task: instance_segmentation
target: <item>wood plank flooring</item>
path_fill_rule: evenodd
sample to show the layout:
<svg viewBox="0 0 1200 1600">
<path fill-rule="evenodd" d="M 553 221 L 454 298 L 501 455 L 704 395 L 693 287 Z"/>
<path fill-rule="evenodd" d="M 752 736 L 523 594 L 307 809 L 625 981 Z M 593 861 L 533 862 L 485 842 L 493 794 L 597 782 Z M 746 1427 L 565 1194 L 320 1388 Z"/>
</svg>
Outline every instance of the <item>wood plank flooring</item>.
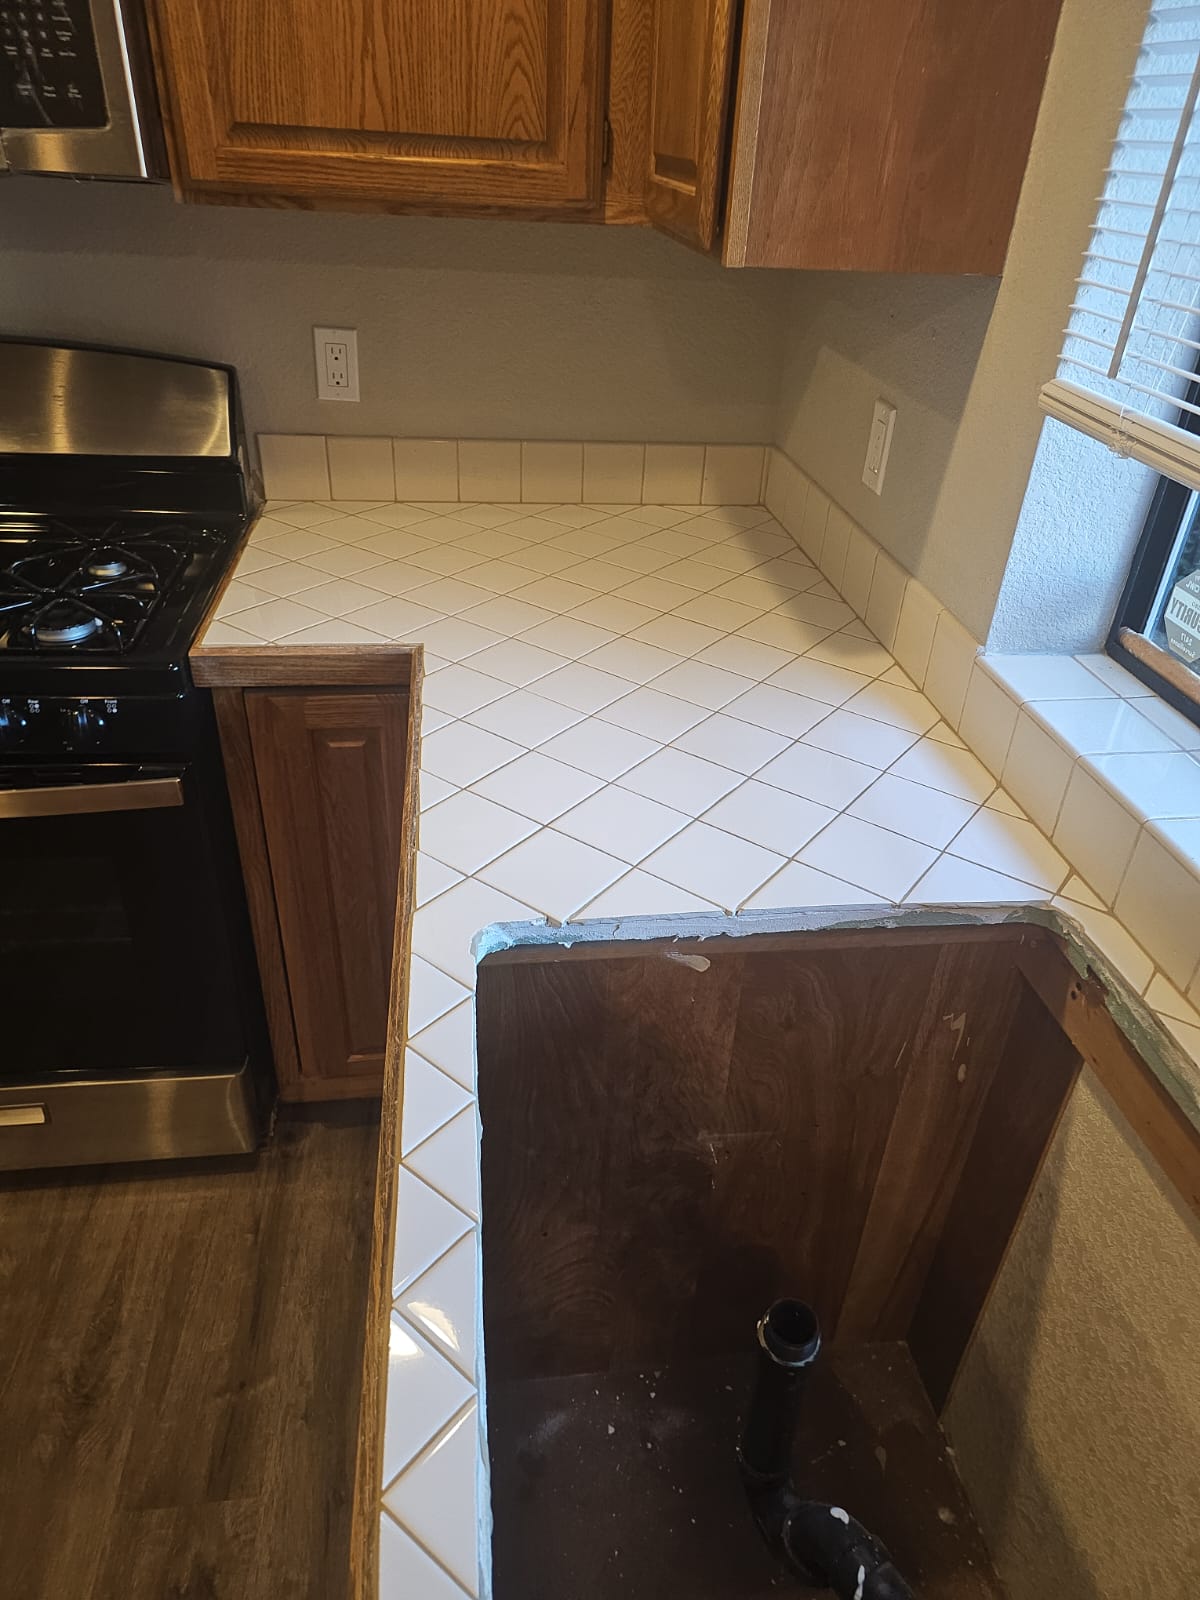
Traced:
<svg viewBox="0 0 1200 1600">
<path fill-rule="evenodd" d="M 268 1150 L 244 1161 L 9 1178 L 0 1189 L 0 1600 L 342 1600 L 348 1590 L 350 1521 L 378 1135 L 377 1108 L 349 1104 L 287 1111 Z"/>
</svg>

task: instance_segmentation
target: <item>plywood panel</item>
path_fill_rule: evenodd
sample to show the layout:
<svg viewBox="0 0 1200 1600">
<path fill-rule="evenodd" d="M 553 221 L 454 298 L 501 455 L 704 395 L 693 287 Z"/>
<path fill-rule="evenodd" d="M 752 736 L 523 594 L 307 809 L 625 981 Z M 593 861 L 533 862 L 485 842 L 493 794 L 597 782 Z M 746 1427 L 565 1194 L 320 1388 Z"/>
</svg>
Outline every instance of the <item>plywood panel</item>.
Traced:
<svg viewBox="0 0 1200 1600">
<path fill-rule="evenodd" d="M 772 1297 L 793 1292 L 814 1301 L 828 1330 L 852 1330 L 854 1339 L 902 1337 L 939 1237 L 989 1085 L 1001 1060 L 1018 993 L 1013 954 L 1029 930 L 941 930 L 942 938 L 885 933 L 706 942 L 688 949 L 514 952 L 484 961 L 478 987 L 485 1238 L 485 1311 L 490 1369 L 495 1379 L 613 1369 L 736 1348 Z"/>
</svg>

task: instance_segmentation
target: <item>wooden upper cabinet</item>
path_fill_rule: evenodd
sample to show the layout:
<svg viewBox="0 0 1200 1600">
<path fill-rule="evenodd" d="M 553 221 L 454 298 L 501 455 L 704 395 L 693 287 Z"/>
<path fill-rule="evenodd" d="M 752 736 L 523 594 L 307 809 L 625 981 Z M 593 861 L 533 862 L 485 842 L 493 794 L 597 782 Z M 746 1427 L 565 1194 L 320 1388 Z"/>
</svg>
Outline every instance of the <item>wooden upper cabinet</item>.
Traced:
<svg viewBox="0 0 1200 1600">
<path fill-rule="evenodd" d="M 744 0 L 727 216 L 722 252 L 726 265 L 893 272 L 1000 274 L 1003 266 L 1062 0 Z"/>
<path fill-rule="evenodd" d="M 237 196 L 409 206 L 418 210 L 569 210 L 598 204 L 603 140 L 603 78 L 606 0 L 151 0 L 156 49 L 177 185 L 186 196 Z"/>
<path fill-rule="evenodd" d="M 687 243 L 711 251 L 718 233 L 727 137 L 727 107 L 735 42 L 736 0 L 653 0 L 649 74 L 649 142 L 645 195 L 646 212 L 650 222 Z"/>
<path fill-rule="evenodd" d="M 281 1070 L 283 1093 L 302 1098 L 378 1090 L 383 1070 L 402 851 L 402 803 L 407 759 L 409 696 L 405 691 L 347 687 L 246 689 L 244 705 L 293 1023 L 299 1075 L 294 1082 Z"/>
</svg>

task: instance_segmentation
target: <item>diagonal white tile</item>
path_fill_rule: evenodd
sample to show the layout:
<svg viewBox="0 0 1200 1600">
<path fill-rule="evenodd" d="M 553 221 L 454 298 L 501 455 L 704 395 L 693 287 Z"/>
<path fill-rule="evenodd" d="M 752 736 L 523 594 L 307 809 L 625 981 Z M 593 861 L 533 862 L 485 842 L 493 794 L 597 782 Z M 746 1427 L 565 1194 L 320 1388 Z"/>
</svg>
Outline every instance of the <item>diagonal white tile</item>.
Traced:
<svg viewBox="0 0 1200 1600">
<path fill-rule="evenodd" d="M 413 1600 L 416 1595 L 423 1600 L 465 1600 L 466 1591 L 432 1560 L 388 1512 L 383 1511 L 380 1521 L 379 1584 L 378 1600 Z"/>
<path fill-rule="evenodd" d="M 703 710 L 691 703 L 663 693 L 649 686 L 642 686 L 597 712 L 599 719 L 664 743 L 673 739 L 705 718 Z"/>
<path fill-rule="evenodd" d="M 472 1596 L 478 1593 L 478 1524 L 476 1497 L 480 1451 L 475 1407 L 472 1403 L 385 1492 L 384 1503 L 392 1514 L 429 1550 Z M 415 1592 L 404 1596 L 402 1600 L 427 1600 L 426 1595 Z"/>
<path fill-rule="evenodd" d="M 398 1175 L 396 1231 L 393 1250 L 392 1293 L 395 1298 L 470 1229 L 470 1220 L 462 1211 L 402 1166 Z"/>
<path fill-rule="evenodd" d="M 471 714 L 467 720 L 527 748 L 538 745 L 581 720 L 582 713 L 543 697 L 531 689 L 519 689 Z"/>
<path fill-rule="evenodd" d="M 400 1296 L 396 1303 L 404 1315 L 468 1377 L 473 1377 L 475 1363 L 477 1296 L 479 1275 L 477 1261 L 478 1241 L 473 1232 L 459 1241 Z"/>
<path fill-rule="evenodd" d="M 721 908 L 688 890 L 635 868 L 604 890 L 596 898 L 573 915 L 572 921 L 681 914 L 701 912 L 723 915 Z"/>
<path fill-rule="evenodd" d="M 973 802 L 915 783 L 886 772 L 849 806 L 849 814 L 939 849 L 944 848 L 974 814 L 976 807 Z"/>
<path fill-rule="evenodd" d="M 821 724 L 831 714 L 829 705 L 764 682 L 732 700 L 724 708 L 728 715 L 795 739 Z"/>
<path fill-rule="evenodd" d="M 899 900 L 936 859 L 937 853 L 933 848 L 849 816 L 841 816 L 830 822 L 798 855 L 800 861 L 889 900 Z"/>
<path fill-rule="evenodd" d="M 785 858 L 779 854 L 701 822 L 694 822 L 641 863 L 644 870 L 692 891 L 732 912 L 783 865 Z"/>
<path fill-rule="evenodd" d="M 751 779 L 741 785 L 703 814 L 703 821 L 786 856 L 793 856 L 828 822 L 837 814 L 832 808 Z"/>
<path fill-rule="evenodd" d="M 463 1087 L 410 1048 L 405 1053 L 403 1099 L 401 1125 L 401 1153 L 403 1157 L 461 1111 L 470 1102 L 470 1095 Z"/>
<path fill-rule="evenodd" d="M 540 823 L 548 823 L 601 788 L 600 779 L 544 755 L 539 751 L 531 751 L 473 785 L 475 792 L 502 805 L 517 808 Z"/>
<path fill-rule="evenodd" d="M 854 906 L 887 902 L 861 888 L 797 861 L 791 861 L 744 903 L 743 911 L 761 911 L 779 909 L 833 906 Z"/>
<path fill-rule="evenodd" d="M 462 790 L 422 814 L 420 820 L 421 843 L 423 851 L 465 874 L 470 874 L 533 832 L 537 825 L 528 818 L 470 790 Z"/>
<path fill-rule="evenodd" d="M 844 708 L 833 712 L 802 738 L 805 743 L 881 769 L 888 767 L 917 740 L 918 734 L 891 725 L 858 716 Z"/>
<path fill-rule="evenodd" d="M 691 818 L 737 786 L 738 777 L 727 768 L 671 746 L 659 751 L 620 778 L 620 786 L 671 807 Z"/>
<path fill-rule="evenodd" d="M 538 922 L 544 919 L 529 901 L 520 901 L 491 887 L 477 878 L 467 878 L 417 911 L 413 923 L 413 949 L 443 972 L 450 974 L 459 984 L 474 988 L 476 963 L 472 948 L 474 937 L 485 928 L 496 922 Z M 410 1034 L 419 1031 L 410 1025 Z"/>
<path fill-rule="evenodd" d="M 560 924 L 628 869 L 629 862 L 558 832 L 548 829 L 517 846 L 482 870 L 480 878 L 500 891 L 511 894 L 519 891 L 527 901 Z"/>
<path fill-rule="evenodd" d="M 388 1485 L 472 1396 L 470 1382 L 423 1337 L 393 1311 L 390 1320 L 386 1402 L 383 1443 L 383 1484 Z"/>
<path fill-rule="evenodd" d="M 426 674 L 423 684 L 423 702 L 456 718 L 463 717 L 508 694 L 511 687 L 506 683 L 476 670 L 471 666 L 454 664 Z"/>
<path fill-rule="evenodd" d="M 711 761 L 748 776 L 788 747 L 790 741 L 785 735 L 718 713 L 681 735 L 674 743 L 676 749 Z"/>
<path fill-rule="evenodd" d="M 419 1032 L 411 1041 L 414 1048 L 427 1059 L 438 1066 L 473 1094 L 476 1081 L 474 1002 L 469 998 Z"/>
<path fill-rule="evenodd" d="M 661 742 L 599 720 L 590 716 L 544 744 L 540 753 L 600 778 L 610 780 L 617 777 L 661 747 Z"/>
<path fill-rule="evenodd" d="M 465 787 L 523 753 L 520 745 L 465 722 L 455 722 L 424 738 L 421 753 L 422 767 L 460 787 Z"/>
<path fill-rule="evenodd" d="M 473 1102 L 408 1154 L 404 1165 L 478 1222 L 480 1209 L 479 1186 L 479 1132 L 477 1111 Z"/>
<path fill-rule="evenodd" d="M 970 820 L 949 846 L 951 853 L 1011 877 L 1021 879 L 1049 891 L 1056 891 L 1069 875 L 1067 862 L 1031 822 L 982 809 Z"/>
<path fill-rule="evenodd" d="M 877 778 L 879 772 L 874 767 L 798 742 L 769 762 L 755 775 L 759 780 L 813 800 L 841 811 Z"/>
<path fill-rule="evenodd" d="M 687 824 L 691 816 L 621 787 L 609 785 L 557 819 L 555 829 L 634 864 Z"/>
<path fill-rule="evenodd" d="M 415 1033 L 458 1003 L 467 992 L 460 983 L 414 953 L 410 963 L 408 1011 L 409 1033 Z"/>
</svg>

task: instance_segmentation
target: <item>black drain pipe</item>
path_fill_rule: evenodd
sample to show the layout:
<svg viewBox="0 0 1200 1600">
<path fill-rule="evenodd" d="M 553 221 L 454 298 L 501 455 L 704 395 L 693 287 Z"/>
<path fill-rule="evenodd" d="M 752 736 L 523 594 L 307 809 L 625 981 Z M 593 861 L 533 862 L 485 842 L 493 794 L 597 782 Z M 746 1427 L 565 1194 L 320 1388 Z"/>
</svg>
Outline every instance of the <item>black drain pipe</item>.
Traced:
<svg viewBox="0 0 1200 1600">
<path fill-rule="evenodd" d="M 813 1309 L 801 1301 L 781 1300 L 773 1304 L 757 1325 L 759 1351 L 754 1388 L 739 1450 L 742 1479 L 755 1520 L 768 1546 L 805 1584 L 832 1589 L 843 1600 L 915 1600 L 913 1591 L 895 1568 L 885 1547 L 842 1508 L 801 1498 L 790 1483 L 791 1454 L 807 1376 L 821 1349 L 820 1325 Z"/>
</svg>

